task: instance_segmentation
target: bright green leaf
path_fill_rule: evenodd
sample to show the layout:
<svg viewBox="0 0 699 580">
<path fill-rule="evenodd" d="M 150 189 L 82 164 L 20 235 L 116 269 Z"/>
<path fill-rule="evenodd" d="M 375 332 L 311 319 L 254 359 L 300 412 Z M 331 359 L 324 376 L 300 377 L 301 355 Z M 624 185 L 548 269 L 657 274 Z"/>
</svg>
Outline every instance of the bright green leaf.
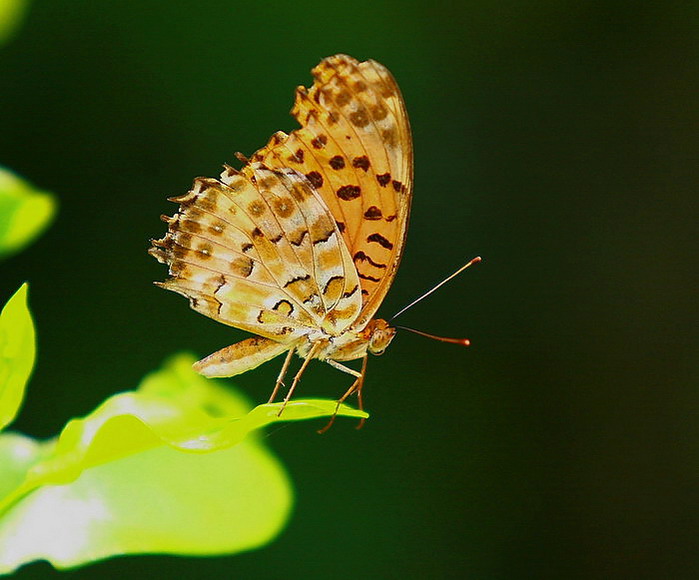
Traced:
<svg viewBox="0 0 699 580">
<path fill-rule="evenodd" d="M 35 238 L 49 223 L 55 211 L 56 204 L 53 195 L 37 190 L 9 171 L 0 167 L 0 256 L 12 253 L 22 248 Z"/>
<path fill-rule="evenodd" d="M 252 410 L 246 399 L 220 382 L 204 379 L 191 370 L 192 356 L 181 355 L 172 359 L 163 369 L 146 377 L 137 391 L 113 395 L 88 416 L 68 423 L 55 443 L 37 444 L 8 433 L 0 439 L 0 490 L 6 493 L 0 504 L 0 573 L 10 572 L 26 562 L 44 558 L 60 569 L 78 566 L 105 557 L 132 553 L 228 554 L 260 546 L 274 538 L 288 518 L 293 496 L 285 471 L 253 431 L 273 422 L 305 419 L 333 415 L 337 403 L 333 401 L 295 401 L 278 417 L 279 405 L 261 405 Z M 19 448 L 24 449 L 25 462 L 7 460 L 5 455 Z M 343 406 L 338 413 L 364 418 L 367 414 Z M 14 486 L 3 481 L 4 465 L 21 465 L 8 470 Z M 16 437 L 3 447 L 3 438 Z"/>
<path fill-rule="evenodd" d="M 10 299 L 0 314 L 0 431 L 13 420 L 20 409 L 24 394 L 26 384 L 33 368 L 35 357 L 35 333 L 33 321 L 27 303 L 28 284 L 24 283 L 20 288 Z"/>
<path fill-rule="evenodd" d="M 8 40 L 19 24 L 27 4 L 25 0 L 0 0 L 0 44 Z"/>
</svg>

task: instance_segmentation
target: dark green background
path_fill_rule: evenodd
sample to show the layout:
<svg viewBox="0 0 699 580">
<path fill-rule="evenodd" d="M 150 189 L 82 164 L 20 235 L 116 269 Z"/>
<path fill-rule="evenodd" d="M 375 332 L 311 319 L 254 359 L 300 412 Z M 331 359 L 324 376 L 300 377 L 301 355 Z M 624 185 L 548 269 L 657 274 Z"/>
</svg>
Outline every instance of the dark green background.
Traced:
<svg viewBox="0 0 699 580">
<path fill-rule="evenodd" d="M 699 2 L 648 2 L 487 1 L 479 2 L 404 1 L 296 2 L 43 0 L 34 3 L 15 39 L 0 50 L 0 162 L 58 196 L 62 208 L 53 227 L 31 248 L 0 265 L 2 302 L 27 279 L 39 333 L 39 361 L 17 428 L 37 436 L 53 436 L 70 417 L 86 413 L 111 393 L 132 388 L 168 354 L 184 348 L 205 355 L 245 336 L 190 311 L 185 300 L 151 286 L 165 270 L 146 254 L 149 239 L 165 232 L 158 216 L 175 210 L 164 198 L 184 193 L 196 175 L 215 176 L 236 150 L 251 154 L 275 131 L 295 128 L 288 114 L 295 85 L 311 83 L 309 71 L 322 57 L 339 52 L 380 61 L 391 69 L 403 90 L 414 132 L 417 180 L 406 256 L 381 313 L 388 316 L 471 257 L 480 253 L 485 261 L 402 317 L 403 323 L 428 331 L 473 339 L 469 351 L 401 333 L 383 358 L 370 360 L 365 396 L 372 417 L 360 433 L 345 419 L 322 438 L 308 422 L 273 430 L 267 439 L 287 465 L 297 488 L 296 512 L 282 537 L 262 550 L 226 558 L 132 557 L 103 562 L 68 575 L 77 578 L 157 577 L 220 578 L 696 578 L 699 574 L 699 452 L 697 297 L 697 161 L 699 157 Z M 299 396 L 339 396 L 348 378 L 315 363 L 298 390 Z M 237 380 L 259 402 L 265 401 L 279 366 L 274 362 Z M 20 578 L 54 578 L 50 566 L 38 563 L 22 570 Z"/>
</svg>

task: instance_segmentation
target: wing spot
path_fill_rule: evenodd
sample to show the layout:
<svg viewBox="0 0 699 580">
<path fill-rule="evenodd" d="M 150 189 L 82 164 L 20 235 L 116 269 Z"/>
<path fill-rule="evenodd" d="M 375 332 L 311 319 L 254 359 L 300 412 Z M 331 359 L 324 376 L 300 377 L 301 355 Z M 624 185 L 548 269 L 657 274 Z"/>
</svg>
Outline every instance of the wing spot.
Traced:
<svg viewBox="0 0 699 580">
<path fill-rule="evenodd" d="M 317 149 L 321 149 L 324 148 L 327 143 L 327 136 L 322 134 L 311 140 L 311 144 L 313 148 Z"/>
<path fill-rule="evenodd" d="M 213 250 L 211 244 L 206 243 L 200 245 L 197 249 L 197 251 L 200 255 L 202 259 L 206 260 L 211 259 Z"/>
<path fill-rule="evenodd" d="M 358 127 L 362 128 L 368 125 L 370 121 L 365 108 L 361 107 L 356 111 L 352 112 L 349 116 L 349 119 L 352 124 Z"/>
<path fill-rule="evenodd" d="M 366 173 L 370 166 L 370 162 L 367 156 L 365 155 L 363 156 L 355 157 L 352 162 L 353 167 L 363 169 Z"/>
<path fill-rule="evenodd" d="M 332 157 L 329 161 L 330 166 L 334 169 L 337 170 L 343 169 L 345 166 L 345 161 L 343 157 L 339 155 L 335 155 L 337 156 Z"/>
<path fill-rule="evenodd" d="M 378 174 L 377 173 L 376 178 L 378 182 L 382 187 L 386 187 L 391 180 L 391 174 L 387 172 L 387 173 L 382 174 Z"/>
<path fill-rule="evenodd" d="M 251 234 L 253 239 L 263 239 L 265 236 L 263 232 L 257 227 L 256 227 L 252 230 Z"/>
<path fill-rule="evenodd" d="M 311 184 L 315 189 L 319 189 L 323 184 L 323 178 L 318 171 L 312 171 L 305 176 Z"/>
<path fill-rule="evenodd" d="M 355 286 L 352 290 L 344 292 L 342 296 L 342 298 L 348 298 L 352 296 L 359 288 L 358 284 L 357 286 L 356 284 Z"/>
<path fill-rule="evenodd" d="M 353 261 L 367 262 L 373 266 L 377 268 L 383 269 L 387 268 L 387 264 L 380 263 L 375 261 L 363 251 L 358 251 L 353 257 Z"/>
<path fill-rule="evenodd" d="M 378 220 L 382 218 L 382 213 L 381 209 L 376 206 L 370 206 L 364 213 L 364 218 L 368 220 Z"/>
<path fill-rule="evenodd" d="M 346 229 L 346 227 L 345 223 L 340 221 L 336 220 L 336 224 L 340 232 L 340 233 L 344 233 L 344 232 Z"/>
<path fill-rule="evenodd" d="M 288 281 L 284 284 L 284 288 L 286 288 L 293 284 L 300 282 L 309 280 L 311 278 L 310 274 L 306 274 L 305 276 L 297 276 Z"/>
<path fill-rule="evenodd" d="M 246 278 L 250 276 L 253 270 L 254 266 L 253 260 L 247 257 L 239 257 L 231 262 L 231 266 L 233 271 L 241 275 Z"/>
<path fill-rule="evenodd" d="M 299 163 L 303 163 L 304 159 L 304 152 L 302 149 L 298 149 L 295 153 L 290 156 L 289 156 L 288 160 L 291 162 Z"/>
<path fill-rule="evenodd" d="M 355 185 L 344 185 L 339 188 L 336 193 L 339 198 L 345 201 L 348 201 L 356 199 L 361 196 L 361 190 L 359 186 Z"/>
<path fill-rule="evenodd" d="M 294 211 L 294 207 L 291 199 L 287 197 L 273 199 L 272 204 L 275 214 L 283 218 L 287 218 L 292 215 Z"/>
<path fill-rule="evenodd" d="M 341 90 L 336 96 L 335 101 L 338 106 L 342 107 L 348 104 L 352 99 L 351 94 L 345 90 Z"/>
<path fill-rule="evenodd" d="M 380 278 L 378 278 L 360 273 L 358 273 L 358 277 L 365 280 L 373 282 L 380 282 Z"/>
<path fill-rule="evenodd" d="M 289 316 L 294 312 L 294 307 L 292 303 L 287 300 L 282 299 L 273 306 L 273 310 L 277 311 L 281 314 L 285 316 Z"/>
<path fill-rule="evenodd" d="M 192 233 L 200 233 L 202 229 L 200 223 L 192 219 L 181 219 L 180 222 L 181 228 Z"/>
<path fill-rule="evenodd" d="M 371 108 L 371 114 L 375 120 L 380 121 L 384 119 L 388 114 L 387 109 L 381 104 L 379 103 Z"/>
<path fill-rule="evenodd" d="M 226 225 L 222 222 L 215 222 L 215 223 L 211 225 L 208 229 L 209 232 L 214 235 L 218 236 L 222 234 L 225 230 L 226 229 Z"/>
<path fill-rule="evenodd" d="M 396 180 L 393 180 L 392 183 L 393 187 L 396 192 L 400 192 L 402 189 L 403 185 L 400 181 Z"/>
<path fill-rule="evenodd" d="M 397 137 L 395 127 L 390 127 L 382 131 L 382 138 L 390 147 L 395 147 L 397 142 Z"/>
<path fill-rule="evenodd" d="M 393 249 L 393 244 L 383 236 L 378 233 L 373 233 L 367 237 L 367 241 L 377 243 L 386 249 L 390 250 Z"/>
<path fill-rule="evenodd" d="M 263 201 L 257 200 L 253 200 L 248 206 L 248 211 L 253 217 L 258 217 L 265 213 L 266 207 Z"/>
<path fill-rule="evenodd" d="M 254 245 L 251 243 L 244 243 L 243 245 L 242 243 L 241 250 L 245 253 L 254 248 Z"/>
</svg>

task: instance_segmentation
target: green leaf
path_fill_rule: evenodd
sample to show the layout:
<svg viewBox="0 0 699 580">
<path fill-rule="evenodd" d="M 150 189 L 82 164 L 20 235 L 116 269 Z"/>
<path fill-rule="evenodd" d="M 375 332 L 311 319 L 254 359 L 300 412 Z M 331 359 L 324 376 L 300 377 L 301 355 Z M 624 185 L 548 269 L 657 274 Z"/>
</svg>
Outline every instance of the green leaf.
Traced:
<svg viewBox="0 0 699 580">
<path fill-rule="evenodd" d="M 0 502 L 0 573 L 9 573 L 30 560 L 45 559 L 58 568 L 70 568 L 115 555 L 153 552 L 190 555 L 229 554 L 258 547 L 272 540 L 286 524 L 292 504 L 291 484 L 283 468 L 253 431 L 273 422 L 305 419 L 333 414 L 336 401 L 295 401 L 278 417 L 279 405 L 262 405 L 251 410 L 246 398 L 217 381 L 205 379 L 192 371 L 193 356 L 179 355 L 166 364 L 164 368 L 146 377 L 137 391 L 113 395 L 87 417 L 70 421 L 56 441 L 41 443 L 9 433 L 0 438 L 0 491 L 6 491 Z M 364 418 L 367 414 L 343 406 L 338 413 Z M 9 456 L 25 456 L 23 462 Z"/>
<path fill-rule="evenodd" d="M 6 42 L 11 36 L 18 26 L 28 3 L 24 0 L 0 0 L 0 44 Z"/>
<path fill-rule="evenodd" d="M 0 257 L 15 252 L 29 243 L 47 226 L 54 214 L 56 205 L 54 197 L 48 193 L 37 190 L 11 172 L 0 167 Z"/>
<path fill-rule="evenodd" d="M 35 331 L 33 321 L 27 303 L 28 284 L 24 283 L 9 300 L 0 314 L 0 431 L 14 420 L 21 406 L 26 386 L 34 365 L 35 355 Z"/>
</svg>

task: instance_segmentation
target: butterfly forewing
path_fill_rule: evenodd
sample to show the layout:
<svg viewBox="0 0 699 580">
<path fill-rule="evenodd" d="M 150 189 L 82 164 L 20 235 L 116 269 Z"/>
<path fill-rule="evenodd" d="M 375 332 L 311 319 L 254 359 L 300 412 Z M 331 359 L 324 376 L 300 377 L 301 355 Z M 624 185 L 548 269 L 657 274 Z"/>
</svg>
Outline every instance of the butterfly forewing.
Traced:
<svg viewBox="0 0 699 580">
<path fill-rule="evenodd" d="M 360 280 L 363 309 L 353 324 L 361 328 L 372 317 L 383 300 L 395 274 L 403 250 L 412 193 L 412 145 L 408 120 L 401 94 L 391 74 L 381 65 L 373 61 L 359 62 L 345 55 L 337 55 L 323 60 L 313 71 L 316 83 L 309 89 L 298 87 L 292 112 L 302 127 L 288 135 L 276 133 L 266 147 L 257 152 L 253 157 L 271 168 L 290 167 L 304 175 L 322 197 L 333 216 L 347 246 Z"/>
</svg>

